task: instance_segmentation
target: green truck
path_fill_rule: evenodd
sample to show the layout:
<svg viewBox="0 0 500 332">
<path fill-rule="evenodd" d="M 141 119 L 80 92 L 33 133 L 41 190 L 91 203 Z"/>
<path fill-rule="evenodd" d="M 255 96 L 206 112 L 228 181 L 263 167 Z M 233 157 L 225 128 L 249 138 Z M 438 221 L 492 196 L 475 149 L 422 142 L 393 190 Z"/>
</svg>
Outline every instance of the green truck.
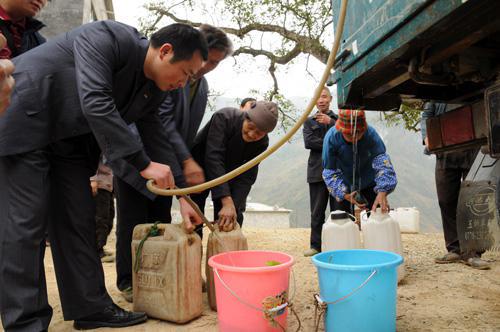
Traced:
<svg viewBox="0 0 500 332">
<path fill-rule="evenodd" d="M 462 184 L 457 221 L 459 225 L 460 241 L 466 249 L 474 250 L 500 248 L 500 187 L 500 127 L 500 0 L 349 0 L 341 45 L 337 56 L 331 82 L 336 84 L 339 108 L 364 109 L 382 111 L 400 111 L 401 102 L 437 101 L 460 106 L 451 115 L 428 121 L 430 147 L 431 152 L 444 152 L 478 146 L 481 150 L 466 180 Z M 333 0 L 334 23 L 338 21 L 341 0 Z"/>
</svg>

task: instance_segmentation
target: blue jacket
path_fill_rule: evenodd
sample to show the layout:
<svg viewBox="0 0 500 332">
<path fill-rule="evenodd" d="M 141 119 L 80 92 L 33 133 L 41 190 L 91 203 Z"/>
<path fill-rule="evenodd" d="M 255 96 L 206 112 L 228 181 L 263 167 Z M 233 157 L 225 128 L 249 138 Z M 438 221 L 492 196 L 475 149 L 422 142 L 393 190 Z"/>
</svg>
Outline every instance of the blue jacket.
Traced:
<svg viewBox="0 0 500 332">
<path fill-rule="evenodd" d="M 326 169 L 341 169 L 345 183 L 350 187 L 353 185 L 353 167 L 354 163 L 353 156 L 353 145 L 345 140 L 339 131 L 332 127 L 328 132 L 325 138 L 324 142 L 322 158 L 323 158 L 323 167 Z M 375 177 L 376 173 L 372 166 L 373 159 L 378 155 L 385 154 L 386 150 L 384 143 L 374 129 L 370 125 L 362 138 L 357 145 L 358 151 L 357 155 L 356 176 L 355 180 L 357 189 L 363 189 L 374 185 Z"/>
<path fill-rule="evenodd" d="M 369 126 L 362 139 L 357 142 L 357 157 L 355 163 L 354 156 L 353 145 L 345 140 L 342 134 L 333 127 L 326 135 L 323 150 L 323 178 L 327 188 L 331 195 L 338 201 L 342 201 L 346 194 L 372 187 L 375 193 L 384 192 L 388 193 L 393 191 L 397 184 L 396 174 L 389 157 L 386 153 L 385 146 L 381 139 L 373 128 Z M 353 168 L 356 173 L 353 180 Z"/>
</svg>

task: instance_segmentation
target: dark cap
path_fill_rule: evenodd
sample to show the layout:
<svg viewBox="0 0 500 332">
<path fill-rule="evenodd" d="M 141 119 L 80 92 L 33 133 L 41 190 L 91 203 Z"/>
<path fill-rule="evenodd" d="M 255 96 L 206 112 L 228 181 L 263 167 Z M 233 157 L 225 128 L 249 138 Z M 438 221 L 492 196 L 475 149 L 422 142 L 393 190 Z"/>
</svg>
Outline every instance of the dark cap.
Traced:
<svg viewBox="0 0 500 332">
<path fill-rule="evenodd" d="M 344 211 L 336 210 L 334 211 L 332 211 L 330 216 L 331 220 L 335 220 L 346 219 L 348 218 L 348 214 Z"/>
<path fill-rule="evenodd" d="M 267 133 L 271 132 L 276 126 L 278 119 L 278 108 L 276 103 L 267 101 L 258 101 L 252 105 L 252 108 L 246 111 L 249 119 L 256 125 L 258 129 Z"/>
</svg>

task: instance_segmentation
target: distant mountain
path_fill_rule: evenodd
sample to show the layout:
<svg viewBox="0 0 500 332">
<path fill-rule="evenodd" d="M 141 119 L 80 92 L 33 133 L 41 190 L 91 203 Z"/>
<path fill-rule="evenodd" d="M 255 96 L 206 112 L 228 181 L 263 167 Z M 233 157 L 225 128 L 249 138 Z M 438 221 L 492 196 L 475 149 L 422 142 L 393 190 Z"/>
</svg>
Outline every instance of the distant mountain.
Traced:
<svg viewBox="0 0 500 332">
<path fill-rule="evenodd" d="M 420 210 L 421 231 L 426 232 L 435 232 L 441 230 L 441 222 L 436 193 L 434 173 L 435 162 L 434 157 L 424 156 L 421 141 L 420 134 L 407 131 L 401 127 L 387 127 L 376 112 L 368 112 L 368 121 L 377 131 L 384 141 L 396 171 L 398 179 L 398 185 L 395 191 L 389 197 L 390 207 L 416 207 Z M 302 136 L 302 129 L 294 137 L 291 142 L 286 144 L 261 164 L 257 181 L 250 193 L 250 201 L 273 205 L 278 205 L 293 210 L 291 218 L 293 227 L 309 227 L 310 223 L 309 194 L 306 178 L 307 159 L 310 152 L 304 148 Z M 218 97 L 215 103 L 217 109 L 229 106 L 237 107 L 236 100 Z M 294 97 L 291 99 L 300 111 L 305 108 L 308 101 L 306 98 Z M 271 136 L 271 145 L 283 136 L 283 132 L 279 132 Z M 207 119 L 212 115 L 208 112 Z"/>
</svg>

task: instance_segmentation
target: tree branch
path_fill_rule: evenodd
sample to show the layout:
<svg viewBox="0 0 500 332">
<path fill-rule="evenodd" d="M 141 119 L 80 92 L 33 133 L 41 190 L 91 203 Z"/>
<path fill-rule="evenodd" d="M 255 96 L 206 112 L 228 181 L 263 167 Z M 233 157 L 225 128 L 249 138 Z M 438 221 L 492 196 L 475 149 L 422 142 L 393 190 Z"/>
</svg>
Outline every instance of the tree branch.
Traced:
<svg viewBox="0 0 500 332">
<path fill-rule="evenodd" d="M 273 61 L 271 61 L 270 68 L 269 66 L 268 70 L 273 80 L 273 89 L 270 94 L 269 96 L 269 100 L 273 101 L 274 96 L 278 94 L 279 92 L 278 82 L 276 77 L 275 74 L 276 69 L 275 64 L 277 64 Z"/>
<path fill-rule="evenodd" d="M 317 38 L 313 38 L 296 33 L 278 25 L 257 23 L 252 23 L 238 29 L 229 27 L 218 27 L 227 33 L 237 36 L 241 39 L 249 33 L 253 31 L 268 32 L 276 33 L 287 39 L 296 42 L 296 48 L 299 48 L 302 53 L 310 54 L 320 61 L 326 64 L 329 54 L 329 50 L 325 48 Z M 154 4 L 146 5 L 147 10 L 154 12 L 158 15 L 167 17 L 178 23 L 188 24 L 195 27 L 201 26 L 202 22 L 196 22 L 186 19 L 181 19 L 169 11 Z"/>
<path fill-rule="evenodd" d="M 248 47 L 241 47 L 233 52 L 233 57 L 241 54 L 248 54 L 256 57 L 260 55 L 264 56 L 268 58 L 273 62 L 277 64 L 286 64 L 292 60 L 296 57 L 301 53 L 300 46 L 295 44 L 295 47 L 283 56 L 277 56 L 273 53 L 269 51 L 264 50 L 260 50 Z"/>
</svg>

